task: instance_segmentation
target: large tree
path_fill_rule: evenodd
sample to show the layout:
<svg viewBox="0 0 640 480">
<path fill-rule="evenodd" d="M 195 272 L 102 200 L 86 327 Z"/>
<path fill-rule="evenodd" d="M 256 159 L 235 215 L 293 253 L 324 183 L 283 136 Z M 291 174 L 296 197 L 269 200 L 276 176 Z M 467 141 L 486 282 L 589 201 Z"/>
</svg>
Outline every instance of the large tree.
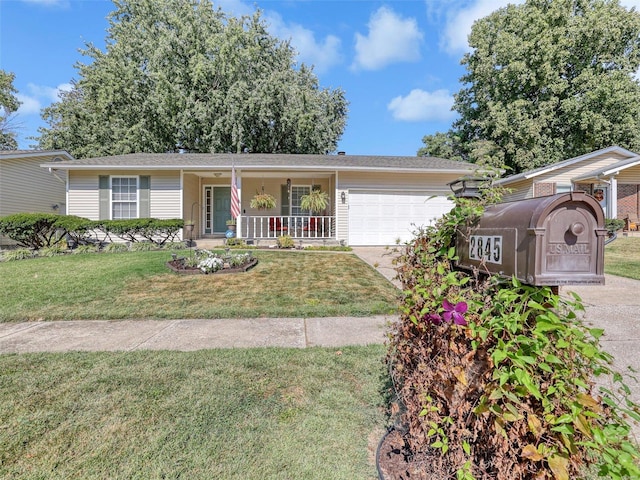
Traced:
<svg viewBox="0 0 640 480">
<path fill-rule="evenodd" d="M 15 118 L 14 114 L 18 109 L 21 103 L 17 98 L 17 91 L 13 85 L 13 82 L 15 78 L 14 74 L 0 69 L 0 150 L 13 150 L 17 149 L 18 145 L 16 138 L 15 124 L 12 122 Z"/>
<path fill-rule="evenodd" d="M 465 86 L 457 93 L 454 108 L 460 116 L 448 133 L 438 135 L 447 137 L 447 143 L 432 135 L 424 137 L 425 148 L 447 144 L 463 159 L 500 166 L 504 165 L 517 172 L 545 165 L 615 144 L 631 149 L 640 149 L 640 85 L 636 77 L 640 64 L 640 14 L 619 5 L 618 1 L 602 0 L 528 0 L 525 4 L 507 6 L 476 22 L 468 40 L 473 50 L 462 59 L 467 71 L 461 80 Z"/>
<path fill-rule="evenodd" d="M 40 129 L 40 148 L 64 148 L 78 158 L 134 152 L 163 152 L 181 148 L 194 152 L 237 152 L 247 150 L 256 152 L 321 153 L 335 150 L 345 126 L 347 105 L 343 90 L 321 89 L 312 70 L 295 62 L 295 53 L 289 44 L 269 35 L 259 13 L 249 17 L 235 18 L 214 7 L 210 0 L 115 0 L 116 10 L 110 14 L 106 48 L 104 52 L 89 43 L 83 53 L 92 61 L 76 65 L 80 77 L 61 100 L 44 110 L 43 115 L 50 127 Z"/>
</svg>

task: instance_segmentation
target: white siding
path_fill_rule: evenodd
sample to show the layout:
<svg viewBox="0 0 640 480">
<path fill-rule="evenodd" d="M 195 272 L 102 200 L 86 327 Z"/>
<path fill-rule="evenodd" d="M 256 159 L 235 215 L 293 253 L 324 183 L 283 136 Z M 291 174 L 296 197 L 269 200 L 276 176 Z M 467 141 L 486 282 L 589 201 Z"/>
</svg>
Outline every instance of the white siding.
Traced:
<svg viewBox="0 0 640 480">
<path fill-rule="evenodd" d="M 622 170 L 617 178 L 618 184 L 640 184 L 640 165 L 626 170 Z"/>
<path fill-rule="evenodd" d="M 58 176 L 63 180 L 57 178 L 45 168 L 40 167 L 40 164 L 52 161 L 53 156 L 1 159 L 0 164 L 0 216 L 23 212 L 66 213 L 65 188 L 64 180 L 65 172 L 59 172 Z M 53 209 L 53 205 L 58 205 L 57 209 Z"/>
<path fill-rule="evenodd" d="M 99 220 L 99 175 L 105 175 L 114 176 L 149 175 L 149 172 L 141 171 L 108 171 L 100 172 L 70 171 L 69 178 L 68 210 L 70 214 L 79 216 L 93 220 Z M 180 172 L 176 171 L 151 173 L 150 210 L 150 216 L 156 218 L 182 218 L 181 209 Z"/>
<path fill-rule="evenodd" d="M 519 182 L 511 184 L 507 187 L 511 192 L 505 194 L 502 200 L 505 202 L 512 201 L 521 200 L 529 198 L 533 198 L 533 185 L 530 180 L 524 180 Z"/>
<path fill-rule="evenodd" d="M 155 173 L 151 175 L 150 193 L 150 216 L 153 218 L 167 219 L 174 218 L 182 218 L 181 205 L 180 176 L 179 172 L 164 172 L 160 173 Z"/>
<path fill-rule="evenodd" d="M 92 220 L 99 220 L 99 194 L 98 181 L 99 175 L 93 172 L 71 171 L 69 173 L 68 202 L 68 214 L 74 215 Z"/>
</svg>

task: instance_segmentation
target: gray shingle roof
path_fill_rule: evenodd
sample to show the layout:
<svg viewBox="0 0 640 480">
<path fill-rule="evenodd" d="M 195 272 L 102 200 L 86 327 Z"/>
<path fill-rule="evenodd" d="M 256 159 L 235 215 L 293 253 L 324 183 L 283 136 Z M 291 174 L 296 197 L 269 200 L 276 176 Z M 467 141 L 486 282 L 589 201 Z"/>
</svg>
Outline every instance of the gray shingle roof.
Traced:
<svg viewBox="0 0 640 480">
<path fill-rule="evenodd" d="M 464 162 L 460 162 L 434 157 L 417 157 L 349 155 L 270 154 L 188 154 L 168 153 L 164 154 L 144 153 L 136 153 L 116 156 L 91 158 L 43 164 L 43 166 L 64 169 L 168 169 L 183 169 L 196 170 L 216 168 L 221 169 L 234 167 L 242 170 L 291 169 L 387 171 L 445 171 L 467 173 L 477 169 L 476 165 Z"/>
</svg>

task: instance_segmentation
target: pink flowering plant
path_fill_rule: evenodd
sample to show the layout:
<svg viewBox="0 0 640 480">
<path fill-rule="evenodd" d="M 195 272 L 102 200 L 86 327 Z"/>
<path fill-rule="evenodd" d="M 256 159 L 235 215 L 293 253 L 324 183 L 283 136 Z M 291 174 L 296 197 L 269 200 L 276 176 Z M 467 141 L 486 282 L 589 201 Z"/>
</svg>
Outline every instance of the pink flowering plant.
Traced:
<svg viewBox="0 0 640 480">
<path fill-rule="evenodd" d="M 630 437 L 630 422 L 640 420 L 639 407 L 629 400 L 623 374 L 612 371 L 611 356 L 600 349 L 598 340 L 603 330 L 587 328 L 579 319 L 583 308 L 577 295 L 570 299 L 554 294 L 551 288 L 523 285 L 515 279 L 505 279 L 478 272 L 459 271 L 455 267 L 455 237 L 457 227 L 482 215 L 483 205 L 497 200 L 491 194 L 480 200 L 455 199 L 456 207 L 433 226 L 417 232 L 413 241 L 403 247 L 397 260 L 398 277 L 403 285 L 400 319 L 391 328 L 387 358 L 396 400 L 391 410 L 397 412 L 395 420 L 403 433 L 405 456 L 428 466 L 429 478 L 485 479 L 500 480 L 545 479 L 566 480 L 595 474 L 614 479 L 640 478 L 638 446 Z M 608 376 L 619 386 L 608 390 L 597 387 L 594 380 L 597 376 Z"/>
</svg>

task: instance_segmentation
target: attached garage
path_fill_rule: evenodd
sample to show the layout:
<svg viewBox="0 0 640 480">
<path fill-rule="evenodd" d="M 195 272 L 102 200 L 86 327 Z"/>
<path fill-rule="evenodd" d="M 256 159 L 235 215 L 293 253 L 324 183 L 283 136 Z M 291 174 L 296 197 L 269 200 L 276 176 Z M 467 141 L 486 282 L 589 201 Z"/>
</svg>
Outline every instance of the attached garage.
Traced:
<svg viewBox="0 0 640 480">
<path fill-rule="evenodd" d="M 444 194 L 425 191 L 410 191 L 350 190 L 348 206 L 349 245 L 394 245 L 398 239 L 402 242 L 410 240 L 418 227 L 432 224 L 434 220 L 451 210 L 453 204 Z"/>
</svg>

